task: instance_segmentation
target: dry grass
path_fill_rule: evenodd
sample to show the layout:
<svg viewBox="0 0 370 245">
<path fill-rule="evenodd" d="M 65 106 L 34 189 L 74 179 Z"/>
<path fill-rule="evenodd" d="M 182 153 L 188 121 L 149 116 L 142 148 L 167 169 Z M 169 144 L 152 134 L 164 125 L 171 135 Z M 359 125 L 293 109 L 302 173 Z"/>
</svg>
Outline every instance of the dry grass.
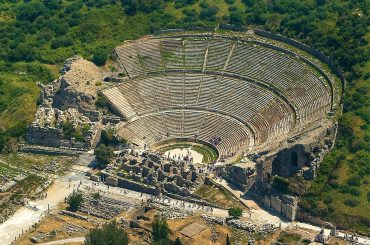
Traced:
<svg viewBox="0 0 370 245">
<path fill-rule="evenodd" d="M 201 186 L 195 193 L 199 195 L 203 198 L 210 202 L 225 208 L 235 207 L 239 207 L 243 209 L 246 209 L 246 207 L 240 203 L 240 201 L 231 193 L 227 190 L 223 188 L 215 186 L 205 185 Z"/>
<path fill-rule="evenodd" d="M 45 242 L 64 239 L 74 237 L 81 236 L 85 236 L 87 233 L 76 233 L 71 236 L 67 233 L 63 231 L 63 227 L 69 223 L 71 223 L 85 228 L 88 230 L 96 227 L 96 224 L 94 223 L 82 220 L 67 216 L 56 214 L 49 216 L 45 218 L 39 223 L 35 229 L 32 229 L 17 241 L 15 245 L 27 245 L 32 244 L 30 238 L 40 233 L 47 233 L 51 231 L 57 231 L 57 235 L 54 238 L 42 240 Z M 63 204 L 59 206 L 61 210 L 67 205 Z M 69 243 L 72 244 L 82 244 L 80 243 Z"/>
</svg>

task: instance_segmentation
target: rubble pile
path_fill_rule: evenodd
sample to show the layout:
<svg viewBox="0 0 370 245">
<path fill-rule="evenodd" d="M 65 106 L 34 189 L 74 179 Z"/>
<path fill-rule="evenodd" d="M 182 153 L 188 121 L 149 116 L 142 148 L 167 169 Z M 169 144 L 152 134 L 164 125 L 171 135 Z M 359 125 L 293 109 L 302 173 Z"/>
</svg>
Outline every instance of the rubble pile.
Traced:
<svg viewBox="0 0 370 245">
<path fill-rule="evenodd" d="M 219 233 L 215 228 L 214 224 L 211 223 L 210 227 L 211 229 L 211 240 L 214 244 L 218 239 L 219 235 Z"/>
<path fill-rule="evenodd" d="M 201 217 L 206 221 L 210 223 L 214 223 L 222 225 L 224 224 L 226 219 L 223 217 L 214 216 L 205 214 L 202 214 Z"/>
<path fill-rule="evenodd" d="M 180 212 L 175 210 L 177 209 L 170 209 L 168 210 L 162 211 L 160 212 L 161 216 L 168 220 L 183 219 L 184 219 L 189 216 L 189 213 L 187 212 Z"/>
<path fill-rule="evenodd" d="M 55 172 L 59 167 L 60 166 L 57 161 L 54 160 L 52 161 L 44 167 L 45 170 L 49 172 Z"/>
<path fill-rule="evenodd" d="M 227 221 L 227 225 L 234 227 L 238 229 L 240 229 L 245 230 L 249 232 L 253 232 L 253 233 L 258 231 L 258 226 L 255 224 L 247 222 L 244 222 L 238 219 L 234 219 Z"/>
<path fill-rule="evenodd" d="M 180 204 L 179 203 L 179 207 L 170 207 L 170 205 L 164 201 L 154 200 L 153 199 L 149 201 L 147 206 L 151 209 L 155 209 L 159 211 L 161 215 L 167 219 L 183 219 L 193 214 L 193 212 L 189 210 L 185 209 L 182 208 Z"/>
<path fill-rule="evenodd" d="M 80 211 L 99 218 L 107 219 L 107 220 L 111 219 L 120 213 L 129 209 L 129 208 L 135 206 L 131 203 L 129 203 L 124 201 L 111 198 L 103 196 L 100 196 L 98 199 L 93 197 L 94 196 L 90 193 L 88 194 L 84 194 L 83 197 L 84 202 L 80 205 L 79 210 Z"/>
<path fill-rule="evenodd" d="M 69 223 L 63 227 L 63 231 L 69 234 L 70 235 L 74 234 L 75 233 L 82 233 L 87 231 L 87 229 L 83 227 L 76 224 L 70 223 Z"/>
<path fill-rule="evenodd" d="M 276 229 L 276 227 L 272 224 L 267 223 L 265 224 L 256 224 L 248 222 L 245 222 L 238 219 L 233 219 L 228 221 L 227 220 L 227 225 L 234 227 L 238 229 L 247 231 L 253 233 L 258 233 L 262 235 L 263 236 L 267 235 L 275 231 Z"/>
<path fill-rule="evenodd" d="M 91 62 L 83 59 L 80 57 L 76 56 L 67 60 L 61 70 L 61 76 L 56 80 L 47 85 L 37 83 L 42 89 L 40 100 L 40 105 L 35 115 L 35 121 L 28 127 L 26 135 L 26 140 L 28 144 L 59 148 L 62 147 L 83 150 L 89 149 L 94 145 L 101 121 L 101 112 L 98 111 L 95 105 L 97 94 L 103 79 L 100 69 Z M 66 131 L 70 131 L 67 136 L 65 133 L 66 128 L 65 123 L 71 124 L 74 131 L 78 131 L 78 134 L 72 134 L 70 128 Z"/>
<path fill-rule="evenodd" d="M 26 141 L 31 144 L 55 147 L 63 147 L 83 149 L 88 149 L 94 144 L 99 128 L 99 123 L 90 121 L 90 119 L 82 114 L 76 108 L 70 108 L 64 111 L 56 108 L 52 108 L 40 107 L 36 113 L 35 117 L 36 117 L 35 121 L 28 127 L 26 135 Z M 75 137 L 79 135 L 79 138 Z"/>
<path fill-rule="evenodd" d="M 26 178 L 27 176 L 26 174 L 22 173 L 15 175 L 15 173 L 13 173 L 9 171 L 10 172 L 0 172 L 0 192 L 5 192 L 9 190 L 13 187 L 20 181 Z"/>
<path fill-rule="evenodd" d="M 51 231 L 46 233 L 39 233 L 36 235 L 30 238 L 30 239 L 33 243 L 37 243 L 41 242 L 41 241 L 46 239 L 53 238 L 58 234 L 58 232 L 54 230 Z"/>
<path fill-rule="evenodd" d="M 83 220 L 89 221 L 89 218 L 87 217 L 74 212 L 71 212 L 66 210 L 62 210 L 58 212 L 60 213 L 58 214 L 69 216 Z"/>
</svg>

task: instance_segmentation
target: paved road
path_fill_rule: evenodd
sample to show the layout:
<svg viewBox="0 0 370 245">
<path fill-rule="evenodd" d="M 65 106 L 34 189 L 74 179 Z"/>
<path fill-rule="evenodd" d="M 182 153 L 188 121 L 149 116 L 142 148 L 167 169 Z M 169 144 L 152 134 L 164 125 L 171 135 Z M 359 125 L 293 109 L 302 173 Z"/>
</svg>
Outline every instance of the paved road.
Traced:
<svg viewBox="0 0 370 245">
<path fill-rule="evenodd" d="M 84 178 L 84 171 L 88 167 L 77 165 L 79 166 L 73 166 L 71 171 L 67 175 L 58 177 L 55 181 L 53 185 L 48 189 L 46 198 L 30 202 L 28 205 L 19 209 L 8 219 L 4 223 L 0 224 L 0 231 L 1 245 L 6 245 L 10 244 L 24 232 L 30 229 L 34 224 L 38 222 L 47 214 L 48 210 L 52 210 L 58 203 L 63 202 L 65 197 L 66 197 L 72 193 L 73 189 L 77 188 L 78 182 Z"/>
</svg>

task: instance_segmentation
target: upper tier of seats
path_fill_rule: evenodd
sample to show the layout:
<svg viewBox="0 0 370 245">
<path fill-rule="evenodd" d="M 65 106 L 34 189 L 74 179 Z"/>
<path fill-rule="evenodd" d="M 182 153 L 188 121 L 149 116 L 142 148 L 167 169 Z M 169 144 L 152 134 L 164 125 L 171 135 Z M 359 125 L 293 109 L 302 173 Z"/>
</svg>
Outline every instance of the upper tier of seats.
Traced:
<svg viewBox="0 0 370 245">
<path fill-rule="evenodd" d="M 171 138 L 194 138 L 194 135 L 209 143 L 210 136 L 223 136 L 222 145 L 218 146 L 222 154 L 228 154 L 227 148 L 235 150 L 244 147 L 262 143 L 299 128 L 317 119 L 324 118 L 332 106 L 332 92 L 327 82 L 316 70 L 296 56 L 281 52 L 250 42 L 218 37 L 216 38 L 188 37 L 171 37 L 149 38 L 123 44 L 115 49 L 118 62 L 127 76 L 122 83 L 103 92 L 117 112 L 128 119 L 128 123 L 121 131 L 129 140 L 152 144 L 160 140 Z M 227 125 L 226 135 L 220 131 L 213 131 L 208 135 L 197 127 L 210 119 L 211 123 Z M 244 125 L 244 133 L 240 133 L 228 120 Z M 162 127 L 155 127 L 151 124 L 160 117 Z M 173 128 L 164 124 L 179 123 Z M 182 130 L 176 133 L 176 128 Z M 152 135 L 146 137 L 140 134 Z"/>
</svg>

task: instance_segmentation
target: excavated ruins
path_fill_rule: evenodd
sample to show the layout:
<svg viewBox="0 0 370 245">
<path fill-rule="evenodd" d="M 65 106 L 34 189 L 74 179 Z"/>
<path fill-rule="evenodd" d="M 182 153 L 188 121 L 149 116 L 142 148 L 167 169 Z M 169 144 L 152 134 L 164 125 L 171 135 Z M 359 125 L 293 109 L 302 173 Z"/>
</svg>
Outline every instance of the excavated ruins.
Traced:
<svg viewBox="0 0 370 245">
<path fill-rule="evenodd" d="M 94 64 L 79 57 L 68 59 L 62 69 L 60 78 L 43 87 L 35 122 L 28 127 L 26 149 L 58 153 L 61 149 L 73 151 L 85 151 L 95 147 L 100 138 L 100 131 L 108 127 L 113 128 L 118 137 L 126 139 L 130 144 L 127 151 L 119 156 L 98 176 L 91 176 L 92 180 L 101 178 L 107 185 L 119 186 L 150 194 L 160 193 L 202 201 L 194 192 L 207 181 L 211 173 L 223 178 L 242 190 L 254 189 L 254 197 L 267 207 L 291 220 L 295 218 L 298 199 L 274 190 L 270 186 L 275 176 L 288 177 L 299 174 L 308 179 L 313 179 L 323 157 L 334 144 L 337 128 L 335 119 L 341 108 L 341 91 L 343 84 L 327 68 L 323 68 L 325 62 L 331 68 L 330 58 L 296 41 L 264 32 L 257 32 L 248 34 L 180 33 L 146 37 L 133 41 L 127 41 L 114 49 L 113 56 L 116 62 L 113 69 L 98 68 Z M 162 145 L 177 142 L 205 145 L 217 152 L 217 160 L 206 167 L 187 160 L 168 159 L 155 151 Z M 110 113 L 96 107 L 97 96 L 102 96 L 109 102 Z M 231 224 L 238 227 L 244 224 Z"/>
</svg>

